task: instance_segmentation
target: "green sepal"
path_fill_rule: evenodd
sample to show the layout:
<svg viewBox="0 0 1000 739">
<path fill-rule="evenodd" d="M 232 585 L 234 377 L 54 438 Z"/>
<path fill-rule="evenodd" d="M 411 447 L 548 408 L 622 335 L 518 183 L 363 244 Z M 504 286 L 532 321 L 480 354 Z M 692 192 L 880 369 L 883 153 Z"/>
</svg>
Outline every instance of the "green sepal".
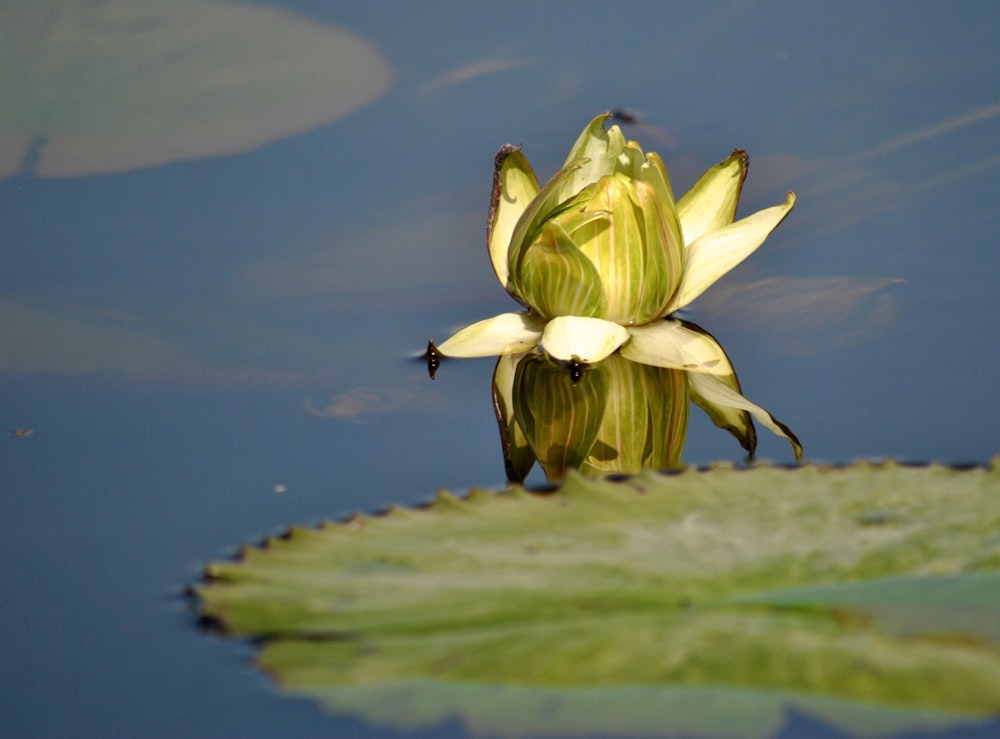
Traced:
<svg viewBox="0 0 1000 739">
<path fill-rule="evenodd" d="M 537 237 L 546 221 L 570 208 L 570 198 L 564 197 L 564 185 L 582 165 L 578 164 L 561 169 L 542 189 L 519 218 L 511 237 L 508 253 L 508 265 L 510 278 L 515 284 L 519 276 L 525 251 Z"/>
<path fill-rule="evenodd" d="M 540 186 L 528 160 L 519 150 L 511 145 L 506 145 L 499 150 L 495 158 L 495 168 L 487 228 L 487 240 L 490 259 L 499 281 L 515 299 L 519 299 L 509 277 L 508 256 L 512 235 L 520 217 L 540 191 Z"/>
</svg>

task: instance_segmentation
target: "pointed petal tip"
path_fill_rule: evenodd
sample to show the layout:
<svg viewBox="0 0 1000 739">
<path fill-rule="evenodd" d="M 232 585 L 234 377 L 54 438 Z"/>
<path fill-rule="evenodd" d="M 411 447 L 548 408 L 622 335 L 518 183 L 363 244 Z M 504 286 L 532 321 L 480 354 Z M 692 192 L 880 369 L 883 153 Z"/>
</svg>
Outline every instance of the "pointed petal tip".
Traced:
<svg viewBox="0 0 1000 739">
<path fill-rule="evenodd" d="M 504 145 L 500 148 L 495 156 L 495 168 L 500 169 L 508 156 L 523 149 L 523 145 L 514 145 L 509 143 Z"/>
<path fill-rule="evenodd" d="M 583 132 L 594 131 L 599 128 L 603 131 L 607 132 L 606 124 L 614 118 L 612 111 L 606 111 L 597 115 L 589 122 Z"/>
<path fill-rule="evenodd" d="M 738 160 L 740 168 L 740 180 L 741 184 L 746 178 L 748 173 L 750 157 L 747 151 L 741 148 L 734 148 L 729 157 L 717 166 L 721 166 Z"/>
</svg>

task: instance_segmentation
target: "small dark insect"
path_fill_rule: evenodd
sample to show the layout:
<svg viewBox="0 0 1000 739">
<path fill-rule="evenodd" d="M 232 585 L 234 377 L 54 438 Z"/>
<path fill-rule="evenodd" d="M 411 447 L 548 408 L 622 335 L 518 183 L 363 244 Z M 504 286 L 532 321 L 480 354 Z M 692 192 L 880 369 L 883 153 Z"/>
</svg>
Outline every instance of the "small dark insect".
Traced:
<svg viewBox="0 0 1000 739">
<path fill-rule="evenodd" d="M 610 111 L 612 119 L 619 122 L 629 124 L 634 124 L 639 122 L 639 118 L 637 114 L 626 109 L 617 108 Z"/>
<path fill-rule="evenodd" d="M 441 356 L 433 342 L 433 340 L 429 340 L 426 352 L 424 356 L 426 358 L 429 376 L 433 380 L 441 362 Z"/>
<path fill-rule="evenodd" d="M 575 384 L 581 379 L 587 366 L 587 363 L 575 359 L 568 362 L 567 365 L 569 370 L 572 383 Z"/>
<path fill-rule="evenodd" d="M 610 111 L 612 120 L 625 125 L 633 126 L 645 135 L 656 140 L 667 149 L 673 150 L 678 147 L 677 137 L 672 132 L 661 126 L 648 124 L 638 113 L 627 109 L 617 108 Z"/>
</svg>

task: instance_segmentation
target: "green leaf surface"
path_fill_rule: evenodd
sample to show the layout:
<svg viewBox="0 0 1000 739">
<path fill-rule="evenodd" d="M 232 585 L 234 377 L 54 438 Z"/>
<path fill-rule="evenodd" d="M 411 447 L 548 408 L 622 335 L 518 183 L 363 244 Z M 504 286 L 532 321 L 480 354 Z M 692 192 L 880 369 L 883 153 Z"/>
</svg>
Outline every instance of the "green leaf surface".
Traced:
<svg viewBox="0 0 1000 739">
<path fill-rule="evenodd" d="M 891 463 L 854 466 L 691 470 L 669 476 L 648 472 L 622 480 L 592 480 L 573 473 L 562 487 L 544 495 L 515 487 L 497 494 L 476 489 L 462 499 L 443 492 L 424 509 L 394 508 L 383 515 L 300 529 L 243 552 L 240 561 L 210 564 L 207 583 L 196 588 L 204 615 L 230 633 L 263 639 L 258 663 L 290 691 L 314 696 L 335 710 L 356 712 L 372 721 L 411 728 L 458 717 L 482 733 L 675 733 L 727 737 L 769 736 L 791 706 L 862 736 L 980 719 L 1000 711 L 1000 474 L 997 462 L 989 468 L 908 467 Z"/>
<path fill-rule="evenodd" d="M 509 277 L 508 256 L 511 238 L 519 218 L 532 200 L 540 192 L 540 186 L 528 160 L 518 149 L 508 144 L 500 149 L 495 158 L 495 169 L 487 227 L 487 238 L 489 255 L 496 274 L 502 285 L 517 298 Z"/>
<path fill-rule="evenodd" d="M 302 133 L 355 112 L 387 92 L 394 75 L 389 63 L 376 47 L 346 30 L 262 4 L 223 0 L 88 0 L 34 0 L 0 4 L 0 178 L 15 175 L 37 154 L 32 174 L 48 177 L 73 177 L 88 174 L 118 172 L 170 162 L 245 151 L 285 136 Z"/>
</svg>

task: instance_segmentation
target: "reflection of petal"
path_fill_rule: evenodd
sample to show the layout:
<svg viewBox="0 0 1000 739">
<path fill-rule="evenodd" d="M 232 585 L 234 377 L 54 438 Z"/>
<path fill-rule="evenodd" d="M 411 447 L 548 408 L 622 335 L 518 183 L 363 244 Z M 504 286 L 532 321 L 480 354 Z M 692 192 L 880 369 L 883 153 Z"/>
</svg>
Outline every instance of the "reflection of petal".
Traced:
<svg viewBox="0 0 1000 739">
<path fill-rule="evenodd" d="M 739 382 L 728 356 L 715 338 L 694 324 L 671 319 L 640 327 L 630 329 L 632 339 L 619 352 L 623 357 L 632 361 L 652 366 L 687 370 L 689 374 L 710 374 L 721 383 L 737 394 L 742 394 Z M 718 404 L 703 396 L 692 385 L 690 397 L 709 417 L 716 426 L 731 432 L 752 456 L 756 446 L 756 432 L 746 409 L 726 403 Z"/>
<path fill-rule="evenodd" d="M 581 469 L 585 474 L 636 473 L 645 468 L 668 469 L 682 467 L 682 454 L 686 438 L 689 409 L 687 382 L 685 372 L 659 368 L 628 361 L 619 355 L 613 355 L 599 365 L 608 378 L 607 406 L 599 433 Z"/>
<path fill-rule="evenodd" d="M 529 61 L 521 59 L 487 59 L 469 63 L 446 72 L 431 79 L 419 88 L 419 93 L 425 95 L 437 92 L 444 88 L 456 86 L 472 80 L 529 65 Z"/>
<path fill-rule="evenodd" d="M 697 388 L 692 386 L 689 390 L 690 399 L 706 414 L 715 426 L 731 433 L 751 457 L 755 454 L 757 442 L 757 434 L 749 413 L 743 409 L 726 405 L 720 405 L 712 403 L 698 392 Z M 737 376 L 733 374 L 728 376 L 714 376 L 727 385 L 735 392 L 742 395 Z"/>
<path fill-rule="evenodd" d="M 499 357 L 494 373 L 493 382 L 493 404 L 498 423 L 506 473 L 508 480 L 522 483 L 537 460 L 516 417 L 514 406 L 514 388 L 517 366 L 531 356 L 531 352 L 523 354 L 509 354 Z"/>
<path fill-rule="evenodd" d="M 723 285 L 706 296 L 704 304 L 699 303 L 699 307 L 710 315 L 733 314 L 753 315 L 757 323 L 779 326 L 793 326 L 802 331 L 815 331 L 847 319 L 862 301 L 890 284 L 902 282 L 898 279 L 888 278 L 863 279 L 852 277 L 801 277 L 777 276 L 742 284 L 736 283 Z"/>
<path fill-rule="evenodd" d="M 444 356 L 467 358 L 493 356 L 526 351 L 537 345 L 542 336 L 544 321 L 538 317 L 525 312 L 501 314 L 492 318 L 477 322 L 460 330 L 436 349 Z"/>
<path fill-rule="evenodd" d="M 786 351 L 797 353 L 825 351 L 859 341 L 883 329 L 892 318 L 892 298 L 883 289 L 902 280 L 890 278 L 863 279 L 854 277 L 801 277 L 779 276 L 742 283 L 728 281 L 712 289 L 699 302 L 699 310 L 706 320 L 730 320 L 735 316 L 752 316 L 752 326 L 767 326 L 769 339 L 784 342 Z"/>
<path fill-rule="evenodd" d="M 1000 102 L 995 102 L 989 105 L 978 108 L 911 132 L 896 137 L 855 155 L 849 158 L 849 162 L 863 161 L 946 134 L 951 133 L 958 129 L 1000 116 Z"/>
<path fill-rule="evenodd" d="M 551 356 L 564 361 L 576 360 L 589 363 L 598 362 L 610 355 L 629 338 L 628 330 L 616 323 L 599 319 L 574 316 L 560 316 L 550 321 L 545 327 L 541 342 L 544 348 Z"/>
<path fill-rule="evenodd" d="M 563 367 L 542 354 L 526 356 L 517 366 L 513 389 L 513 403 L 518 422 L 547 477 L 551 480 L 561 479 L 570 467 L 579 468 L 587 457 L 600 432 L 608 401 L 608 371 L 603 363 L 587 369 L 577 379 Z"/>
<path fill-rule="evenodd" d="M 335 396 L 328 405 L 319 408 L 313 405 L 311 400 L 306 399 L 305 408 L 310 414 L 328 418 L 357 419 L 364 415 L 393 412 L 412 403 L 415 398 L 415 394 L 390 388 L 358 387 Z"/>
<path fill-rule="evenodd" d="M 797 460 L 801 458 L 802 448 L 800 443 L 792 431 L 785 425 L 776 419 L 765 409 L 753 403 L 726 385 L 718 378 L 708 374 L 696 372 L 690 372 L 687 376 L 693 390 L 709 403 L 719 406 L 727 406 L 744 410 L 750 413 L 757 421 L 776 434 L 785 438 L 792 444 Z"/>
</svg>

